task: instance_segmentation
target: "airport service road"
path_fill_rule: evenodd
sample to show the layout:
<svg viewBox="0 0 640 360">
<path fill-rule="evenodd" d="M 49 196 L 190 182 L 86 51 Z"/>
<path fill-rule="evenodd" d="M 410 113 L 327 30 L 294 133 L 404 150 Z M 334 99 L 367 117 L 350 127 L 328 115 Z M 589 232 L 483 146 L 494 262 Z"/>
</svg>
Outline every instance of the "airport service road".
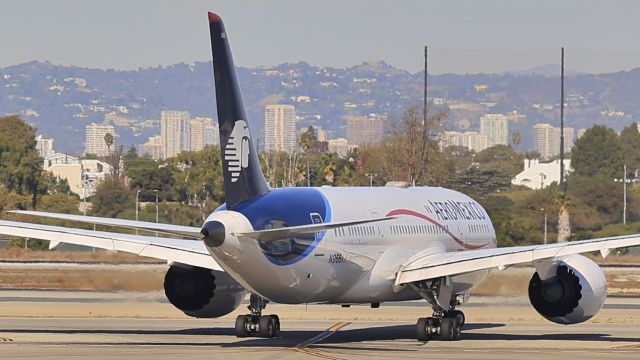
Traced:
<svg viewBox="0 0 640 360">
<path fill-rule="evenodd" d="M 541 323 L 491 323 L 469 324 L 464 333 L 465 340 L 458 342 L 433 341 L 425 344 L 414 340 L 414 328 L 410 323 L 370 322 L 288 321 L 284 326 L 282 337 L 277 339 L 236 338 L 228 320 L 206 321 L 212 328 L 202 328 L 203 321 L 170 319 L 56 319 L 0 318 L 0 359 L 68 359 L 72 358 L 91 359 L 209 359 L 216 358 L 233 359 L 289 359 L 308 358 L 335 359 L 397 358 L 476 359 L 551 359 L 627 359 L 640 358 L 640 324 L 592 324 L 564 327 Z"/>
</svg>

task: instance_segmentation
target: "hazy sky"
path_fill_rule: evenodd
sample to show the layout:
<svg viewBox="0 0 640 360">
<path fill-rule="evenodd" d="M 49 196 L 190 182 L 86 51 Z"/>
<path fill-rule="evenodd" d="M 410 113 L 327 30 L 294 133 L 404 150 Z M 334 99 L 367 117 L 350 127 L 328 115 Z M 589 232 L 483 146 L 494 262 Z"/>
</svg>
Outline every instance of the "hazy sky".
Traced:
<svg viewBox="0 0 640 360">
<path fill-rule="evenodd" d="M 243 0 L 187 0 L 183 1 L 155 0 L 111 0 L 97 1 L 75 0 L 3 1 L 0 10 L 0 67 L 35 60 L 48 60 L 58 64 L 71 64 L 89 67 L 125 69 L 208 60 L 210 56 L 206 11 L 211 10 L 221 15 L 225 22 L 237 66 L 267 66 L 287 62 L 306 61 L 314 65 L 344 67 L 358 64 L 363 61 L 380 59 L 400 68 L 415 72 L 423 67 L 423 45 L 430 45 L 430 71 L 434 73 L 518 70 L 558 62 L 559 46 L 567 47 L 567 67 L 578 71 L 601 72 L 640 67 L 640 27 L 638 23 L 640 1 L 537 0 L 533 1 L 501 0 L 451 0 L 447 1 L 407 0 L 400 1 L 294 0 L 249 1 Z"/>
</svg>

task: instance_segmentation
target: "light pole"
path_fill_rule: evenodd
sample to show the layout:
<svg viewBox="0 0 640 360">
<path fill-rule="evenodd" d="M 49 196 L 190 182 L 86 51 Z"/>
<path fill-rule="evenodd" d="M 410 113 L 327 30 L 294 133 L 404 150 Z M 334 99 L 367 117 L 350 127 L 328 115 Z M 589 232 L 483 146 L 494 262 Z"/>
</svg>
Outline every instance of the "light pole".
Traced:
<svg viewBox="0 0 640 360">
<path fill-rule="evenodd" d="M 627 184 L 632 182 L 632 180 L 631 179 L 627 179 L 627 168 L 626 163 L 623 168 L 624 169 L 623 173 L 623 177 L 622 179 L 618 178 L 614 178 L 614 182 L 619 182 L 623 183 L 623 225 L 626 225 L 627 202 Z"/>
<path fill-rule="evenodd" d="M 369 176 L 370 183 L 370 187 L 372 187 L 373 181 L 373 177 L 378 175 L 374 173 L 367 173 L 365 174 L 368 178 Z"/>
<path fill-rule="evenodd" d="M 136 204 L 135 213 L 135 220 L 138 221 L 139 209 L 139 194 L 141 191 L 139 188 L 136 192 Z M 138 235 L 138 230 L 136 227 L 136 235 Z"/>
<path fill-rule="evenodd" d="M 159 199 L 158 195 L 158 191 L 156 190 L 154 190 L 155 194 L 156 210 L 156 223 L 160 222 L 159 221 L 159 214 L 158 199 Z"/>
<path fill-rule="evenodd" d="M 544 181 L 546 178 L 546 174 L 542 172 L 539 173 L 540 177 L 540 189 L 543 189 L 544 187 Z"/>
<path fill-rule="evenodd" d="M 540 209 L 540 210 L 544 212 L 544 243 L 546 246 L 547 242 L 547 214 L 544 208 Z"/>
</svg>

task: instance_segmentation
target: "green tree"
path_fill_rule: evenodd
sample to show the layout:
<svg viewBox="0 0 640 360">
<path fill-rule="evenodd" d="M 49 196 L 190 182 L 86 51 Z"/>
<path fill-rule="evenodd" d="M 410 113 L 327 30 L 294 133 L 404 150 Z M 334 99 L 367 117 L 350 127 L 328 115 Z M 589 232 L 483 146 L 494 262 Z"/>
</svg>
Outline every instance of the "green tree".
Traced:
<svg viewBox="0 0 640 360">
<path fill-rule="evenodd" d="M 92 198 L 92 211 L 96 216 L 111 217 L 115 218 L 116 217 L 128 209 L 135 209 L 135 194 L 130 190 L 117 178 L 110 176 L 108 176 L 97 185 L 95 194 Z"/>
<path fill-rule="evenodd" d="M 31 195 L 31 206 L 35 207 L 39 193 L 42 169 L 42 164 L 38 153 L 36 149 L 35 134 L 35 129 L 33 128 L 16 116 L 9 116 L 5 117 L 0 117 L 0 183 L 7 187 L 8 191 L 13 191 L 21 195 Z"/>
<path fill-rule="evenodd" d="M 616 133 L 611 129 L 602 125 L 595 125 L 586 131 L 583 136 L 576 141 L 572 153 L 572 166 L 574 170 L 574 174 L 578 176 L 588 176 L 590 177 L 600 175 L 605 178 L 609 178 L 622 175 L 624 160 L 623 149 Z"/>
<path fill-rule="evenodd" d="M 623 153 L 624 164 L 626 164 L 629 171 L 633 172 L 638 169 L 640 169 L 640 133 L 638 129 L 637 123 L 634 123 L 623 129 L 619 137 L 620 143 L 622 147 Z"/>
<path fill-rule="evenodd" d="M 314 131 L 313 127 L 309 126 L 306 131 L 302 132 L 301 136 L 300 134 L 300 139 L 299 144 L 301 149 L 302 148 L 304 152 L 307 152 L 311 147 L 316 140 L 315 132 Z"/>
<path fill-rule="evenodd" d="M 140 198 L 141 201 L 155 201 L 156 192 L 160 200 L 174 201 L 174 189 L 175 181 L 173 172 L 173 168 L 161 163 L 147 157 L 139 157 L 125 157 L 125 163 L 126 173 L 130 180 L 129 184 L 132 189 L 141 189 Z"/>
</svg>

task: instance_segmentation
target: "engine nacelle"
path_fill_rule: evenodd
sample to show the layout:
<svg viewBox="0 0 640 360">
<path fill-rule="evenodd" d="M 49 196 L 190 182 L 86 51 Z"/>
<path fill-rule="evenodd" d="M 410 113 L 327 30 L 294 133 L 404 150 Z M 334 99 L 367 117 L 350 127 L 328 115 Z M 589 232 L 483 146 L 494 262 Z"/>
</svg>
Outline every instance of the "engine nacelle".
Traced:
<svg viewBox="0 0 640 360">
<path fill-rule="evenodd" d="M 607 284 L 605 276 L 601 268 L 591 260 L 581 255 L 571 255 L 548 265 L 552 267 L 547 272 L 547 278 L 542 279 L 537 271 L 530 280 L 528 293 L 530 301 L 535 310 L 548 320 L 556 323 L 566 325 L 580 323 L 586 321 L 595 315 L 602 307 L 607 295 Z"/>
<path fill-rule="evenodd" d="M 170 302 L 188 316 L 200 318 L 213 318 L 222 316 L 230 313 L 238 307 L 246 294 L 244 288 L 224 272 L 197 267 L 178 265 L 172 265 L 166 273 L 164 283 L 165 294 Z"/>
</svg>

